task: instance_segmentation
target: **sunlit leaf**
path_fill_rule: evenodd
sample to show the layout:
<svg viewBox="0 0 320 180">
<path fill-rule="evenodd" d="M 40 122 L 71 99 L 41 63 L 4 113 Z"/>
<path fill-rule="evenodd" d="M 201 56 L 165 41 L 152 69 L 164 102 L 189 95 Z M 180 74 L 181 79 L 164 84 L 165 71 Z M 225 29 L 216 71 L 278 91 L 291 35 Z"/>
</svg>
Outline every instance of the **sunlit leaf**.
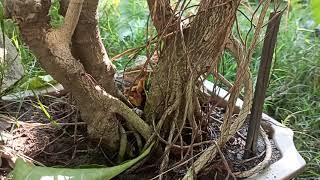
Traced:
<svg viewBox="0 0 320 180">
<path fill-rule="evenodd" d="M 19 87 L 22 87 L 20 88 L 32 90 L 42 88 L 52 84 L 56 84 L 57 83 L 50 75 L 46 75 L 44 76 L 37 76 L 29 79 Z"/>
</svg>

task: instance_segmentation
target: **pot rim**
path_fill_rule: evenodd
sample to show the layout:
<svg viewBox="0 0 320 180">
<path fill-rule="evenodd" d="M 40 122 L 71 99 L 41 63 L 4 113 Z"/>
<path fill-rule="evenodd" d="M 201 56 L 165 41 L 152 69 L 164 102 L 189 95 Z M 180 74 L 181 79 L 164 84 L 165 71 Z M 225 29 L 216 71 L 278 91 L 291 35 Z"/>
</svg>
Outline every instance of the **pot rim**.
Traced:
<svg viewBox="0 0 320 180">
<path fill-rule="evenodd" d="M 272 164 L 259 173 L 247 178 L 248 179 L 262 180 L 269 179 L 290 179 L 296 176 L 304 170 L 306 165 L 305 161 L 299 153 L 296 148 L 294 144 L 293 137 L 294 133 L 291 129 L 283 125 L 271 117 L 264 113 L 263 112 L 262 117 L 263 122 L 267 123 L 272 130 L 271 136 L 276 146 L 281 154 L 281 158 L 277 161 Z M 204 85 L 207 90 L 212 92 L 213 88 L 218 94 L 216 96 L 219 100 L 223 100 L 223 105 L 226 104 L 230 96 L 227 91 L 222 88 L 216 86 L 211 82 L 205 79 Z M 237 99 L 236 103 L 237 111 L 242 107 L 243 103 L 242 99 Z"/>
</svg>

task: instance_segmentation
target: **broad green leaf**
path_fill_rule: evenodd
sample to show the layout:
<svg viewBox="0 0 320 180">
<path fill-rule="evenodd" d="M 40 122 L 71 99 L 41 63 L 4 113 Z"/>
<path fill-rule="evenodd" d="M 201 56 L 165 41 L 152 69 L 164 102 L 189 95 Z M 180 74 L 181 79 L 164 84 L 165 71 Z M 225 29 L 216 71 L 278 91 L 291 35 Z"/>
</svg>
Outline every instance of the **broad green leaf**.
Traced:
<svg viewBox="0 0 320 180">
<path fill-rule="evenodd" d="M 21 159 L 17 159 L 13 173 L 13 180 L 107 180 L 112 178 L 118 175 L 132 166 L 145 157 L 149 154 L 153 145 L 153 144 L 145 150 L 141 155 L 136 158 L 117 166 L 104 168 L 100 168 L 78 169 L 58 168 L 46 167 L 35 166 L 31 164 L 25 162 Z"/>
<path fill-rule="evenodd" d="M 42 76 L 38 76 L 28 79 L 28 81 L 27 81 L 20 86 L 20 87 L 24 89 L 33 90 L 45 87 L 52 84 L 56 84 L 57 82 L 49 75 L 46 75 Z"/>
<path fill-rule="evenodd" d="M 320 24 L 320 0 L 311 0 L 312 11 L 314 20 L 319 24 Z"/>
</svg>

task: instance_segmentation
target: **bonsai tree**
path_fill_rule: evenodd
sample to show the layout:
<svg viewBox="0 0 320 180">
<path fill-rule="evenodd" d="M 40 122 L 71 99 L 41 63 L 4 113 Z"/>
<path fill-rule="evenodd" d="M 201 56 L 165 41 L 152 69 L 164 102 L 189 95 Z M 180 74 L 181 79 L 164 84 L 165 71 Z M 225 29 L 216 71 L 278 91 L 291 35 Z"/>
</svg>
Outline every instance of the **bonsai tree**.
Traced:
<svg viewBox="0 0 320 180">
<path fill-rule="evenodd" d="M 196 175 L 219 151 L 219 147 L 223 146 L 237 131 L 243 124 L 250 110 L 252 101 L 252 84 L 249 67 L 251 59 L 258 42 L 270 0 L 263 1 L 260 5 L 260 14 L 252 26 L 254 32 L 251 40 L 241 38 L 240 34 L 232 35 L 232 29 L 235 23 L 240 0 L 227 1 L 223 0 L 201 0 L 197 8 L 197 13 L 188 18 L 189 22 L 185 24 L 184 12 L 189 6 L 190 1 L 178 1 L 174 4 L 166 0 L 147 0 L 150 12 L 150 17 L 157 33 L 156 37 L 147 43 L 152 44 L 159 59 L 153 70 L 150 80 L 151 85 L 147 92 L 147 98 L 143 111 L 145 116 L 140 116 L 133 110 L 133 106 L 117 87 L 114 77 L 117 70 L 109 58 L 106 50 L 102 43 L 98 26 L 98 20 L 97 9 L 99 0 L 60 0 L 60 7 L 61 13 L 64 17 L 64 24 L 57 28 L 51 27 L 50 22 L 49 10 L 51 6 L 51 0 L 4 0 L 5 16 L 16 21 L 20 29 L 21 36 L 37 58 L 41 66 L 70 92 L 74 98 L 82 118 L 87 124 L 87 130 L 91 139 L 100 141 L 102 146 L 111 153 L 118 152 L 119 156 L 123 156 L 127 147 L 126 136 L 126 131 L 134 131 L 141 137 L 146 146 L 157 141 L 154 153 L 163 156 L 159 171 L 164 172 L 167 168 L 172 152 L 183 153 L 184 160 L 194 158 L 193 149 L 202 144 L 206 143 L 211 145 L 193 162 L 192 170 Z M 205 89 L 202 82 L 209 74 L 213 74 L 215 78 L 225 84 L 229 89 L 229 98 L 221 127 L 221 134 L 215 143 L 206 141 L 202 137 L 203 129 L 214 107 L 218 105 L 213 103 L 210 99 L 211 95 Z M 219 73 L 220 57 L 226 49 L 236 58 L 237 68 L 236 79 L 233 85 Z M 244 104 L 237 117 L 233 116 L 235 108 L 235 103 L 241 91 L 244 91 Z M 202 105 L 212 103 L 209 109 L 203 110 Z M 150 62 L 150 55 L 145 66 Z"/>
</svg>

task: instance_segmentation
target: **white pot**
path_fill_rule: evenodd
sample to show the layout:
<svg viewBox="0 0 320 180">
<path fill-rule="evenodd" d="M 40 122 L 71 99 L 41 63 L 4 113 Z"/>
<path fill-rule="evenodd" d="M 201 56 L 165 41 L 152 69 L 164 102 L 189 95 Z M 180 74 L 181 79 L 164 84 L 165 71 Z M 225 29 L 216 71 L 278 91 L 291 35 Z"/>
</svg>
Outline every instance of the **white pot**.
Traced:
<svg viewBox="0 0 320 180">
<path fill-rule="evenodd" d="M 306 165 L 305 161 L 298 152 L 295 147 L 293 140 L 293 132 L 290 128 L 286 127 L 274 119 L 267 115 L 263 113 L 262 120 L 268 124 L 271 129 L 271 136 L 276 146 L 281 153 L 281 158 L 277 161 L 266 168 L 258 174 L 248 178 L 248 179 L 263 180 L 268 180 L 291 179 L 293 178 L 303 171 Z M 221 88 L 216 87 L 215 91 L 219 94 L 215 97 L 220 101 L 221 99 L 223 103 L 221 105 L 223 106 L 227 104 L 228 96 L 223 100 L 223 99 L 228 93 L 227 91 Z M 214 84 L 208 81 L 204 82 L 205 87 L 209 90 L 213 90 Z M 238 111 L 242 107 L 243 103 L 242 99 L 238 99 L 236 103 Z"/>
</svg>

